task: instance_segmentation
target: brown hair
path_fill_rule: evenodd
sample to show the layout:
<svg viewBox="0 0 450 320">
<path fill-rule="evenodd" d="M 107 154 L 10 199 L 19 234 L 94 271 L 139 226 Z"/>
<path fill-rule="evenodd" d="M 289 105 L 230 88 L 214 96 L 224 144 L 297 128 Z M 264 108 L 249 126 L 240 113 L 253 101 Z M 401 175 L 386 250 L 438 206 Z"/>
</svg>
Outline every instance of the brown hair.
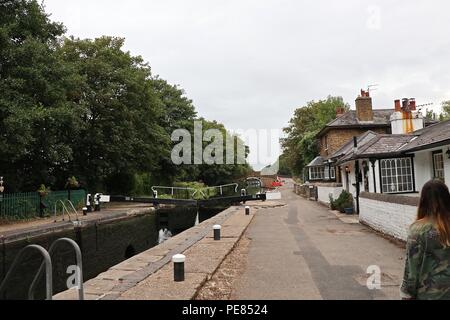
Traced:
<svg viewBox="0 0 450 320">
<path fill-rule="evenodd" d="M 433 223 L 439 233 L 441 242 L 445 246 L 450 247 L 450 195 L 449 190 L 445 183 L 440 180 L 432 180 L 425 184 L 422 190 L 418 212 L 418 220 L 426 220 Z"/>
</svg>

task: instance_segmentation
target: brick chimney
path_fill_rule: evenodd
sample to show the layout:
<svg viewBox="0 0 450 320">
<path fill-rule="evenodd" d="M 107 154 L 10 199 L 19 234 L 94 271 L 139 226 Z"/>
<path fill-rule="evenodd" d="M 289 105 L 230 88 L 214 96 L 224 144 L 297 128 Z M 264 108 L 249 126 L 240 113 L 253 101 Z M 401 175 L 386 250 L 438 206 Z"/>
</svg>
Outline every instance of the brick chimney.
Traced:
<svg viewBox="0 0 450 320">
<path fill-rule="evenodd" d="M 369 92 L 367 92 L 363 90 L 361 90 L 361 95 L 357 98 L 355 102 L 356 106 L 356 110 L 357 118 L 360 122 L 373 122 L 374 118 L 373 113 L 372 99 L 370 96 Z"/>
<path fill-rule="evenodd" d="M 345 108 L 343 107 L 337 107 L 336 110 L 336 116 L 337 118 L 345 114 Z"/>
</svg>

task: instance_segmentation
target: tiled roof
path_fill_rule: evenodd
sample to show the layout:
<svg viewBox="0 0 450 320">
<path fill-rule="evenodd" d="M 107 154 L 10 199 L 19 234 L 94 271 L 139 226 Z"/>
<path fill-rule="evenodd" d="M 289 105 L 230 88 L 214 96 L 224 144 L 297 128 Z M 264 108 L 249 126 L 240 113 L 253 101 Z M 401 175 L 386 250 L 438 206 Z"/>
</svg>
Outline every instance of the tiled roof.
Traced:
<svg viewBox="0 0 450 320">
<path fill-rule="evenodd" d="M 323 166 L 324 164 L 325 159 L 323 157 L 319 156 L 320 157 L 316 157 L 311 163 L 306 166 L 306 167 L 310 167 Z"/>
<path fill-rule="evenodd" d="M 450 120 L 431 125 L 420 130 L 416 131 L 411 134 L 394 135 L 390 134 L 379 134 L 369 131 L 358 137 L 358 149 L 355 154 L 353 148 L 354 142 L 351 140 L 329 158 L 337 160 L 337 164 L 341 164 L 355 159 L 362 158 L 389 157 L 390 156 L 394 157 L 420 150 L 429 149 L 446 144 L 450 144 Z"/>
<path fill-rule="evenodd" d="M 376 155 L 395 154 L 400 153 L 402 148 L 415 138 L 415 135 L 390 135 L 385 134 L 381 135 L 378 135 L 369 143 L 358 150 L 357 155 L 360 157 L 368 157 Z"/>
<path fill-rule="evenodd" d="M 327 127 L 355 126 L 372 126 L 383 125 L 390 126 L 390 116 L 396 111 L 393 109 L 374 109 L 373 112 L 374 118 L 373 122 L 360 122 L 357 117 L 356 110 L 352 110 L 339 117 L 328 124 L 327 123 Z"/>
<path fill-rule="evenodd" d="M 402 152 L 410 152 L 419 150 L 424 149 L 428 149 L 440 144 L 450 144 L 450 120 L 441 122 L 417 131 L 413 133 L 418 137 L 412 141 L 406 146 L 402 148 Z"/>
<path fill-rule="evenodd" d="M 339 157 L 337 163 L 340 164 L 360 158 L 365 158 L 395 156 L 401 154 L 402 148 L 416 137 L 415 135 L 399 135 L 377 134 L 370 132 L 372 134 L 365 134 L 359 137 L 358 148 L 355 153 L 352 147 Z M 350 141 L 349 144 L 353 145 L 353 141 Z"/>
<path fill-rule="evenodd" d="M 391 127 L 390 119 L 392 115 L 395 111 L 394 109 L 373 109 L 374 120 L 370 122 L 362 122 L 358 120 L 357 115 L 355 110 L 352 110 L 337 118 L 329 123 L 319 132 L 318 137 L 323 136 L 327 132 L 332 129 L 341 128 L 350 128 L 367 129 L 384 127 L 388 128 Z M 438 121 L 427 119 L 425 119 L 425 126 L 427 127 L 436 123 Z"/>
</svg>

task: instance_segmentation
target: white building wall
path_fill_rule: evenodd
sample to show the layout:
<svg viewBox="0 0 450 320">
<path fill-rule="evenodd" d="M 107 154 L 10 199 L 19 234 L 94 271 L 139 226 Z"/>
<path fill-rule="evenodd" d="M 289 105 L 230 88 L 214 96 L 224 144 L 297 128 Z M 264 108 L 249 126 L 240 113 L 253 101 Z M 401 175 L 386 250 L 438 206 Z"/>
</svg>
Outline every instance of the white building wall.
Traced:
<svg viewBox="0 0 450 320">
<path fill-rule="evenodd" d="M 448 159 L 448 155 L 445 153 L 450 149 L 450 144 L 445 146 L 441 147 L 423 151 L 416 152 L 414 160 L 415 167 L 416 183 L 416 190 L 420 192 L 422 188 L 426 183 L 434 178 L 433 157 L 432 155 L 434 151 L 442 150 L 444 159 L 445 182 L 450 188 L 450 159 Z"/>
<path fill-rule="evenodd" d="M 318 186 L 318 201 L 328 205 L 330 204 L 330 195 L 332 196 L 333 200 L 336 200 L 341 194 L 344 188 L 340 187 L 336 187 Z"/>
<path fill-rule="evenodd" d="M 355 162 L 348 162 L 350 163 L 343 164 L 342 167 L 342 172 L 343 190 L 346 190 L 346 185 L 347 187 L 346 180 L 346 174 L 345 167 L 349 166 L 350 172 L 348 176 L 349 176 L 349 190 L 348 190 L 355 198 L 356 196 L 356 186 L 354 185 L 356 182 L 355 166 Z M 364 191 L 364 182 L 360 183 L 360 192 Z M 362 161 L 360 161 L 360 169 L 362 172 Z"/>
<path fill-rule="evenodd" d="M 450 187 L 450 159 L 448 159 L 448 155 L 446 153 L 449 149 L 450 151 L 450 145 L 446 145 L 448 146 L 443 147 L 444 159 L 445 179 L 446 185 Z"/>
<path fill-rule="evenodd" d="M 367 161 L 369 164 L 370 168 L 369 173 L 369 192 L 374 193 L 381 193 L 380 174 L 380 163 L 378 159 L 375 163 L 375 167 L 373 169 L 372 164 L 368 159 Z M 364 186 L 364 184 L 361 189 L 363 192 Z M 378 192 L 375 192 L 375 185 L 376 187 L 376 191 Z M 374 172 L 375 170 L 375 174 L 374 176 Z M 375 175 L 375 179 L 374 181 L 374 177 Z"/>
<path fill-rule="evenodd" d="M 416 184 L 416 191 L 420 192 L 425 183 L 429 182 L 433 177 L 433 168 L 432 151 L 425 151 L 423 152 L 419 152 L 415 154 L 414 160 L 414 164 Z"/>
<path fill-rule="evenodd" d="M 398 203 L 391 203 L 369 199 L 364 198 L 360 198 L 360 221 L 368 225 L 374 229 L 387 235 L 406 241 L 407 239 L 409 227 L 413 224 L 417 216 L 417 207 L 413 206 L 397 204 Z"/>
</svg>

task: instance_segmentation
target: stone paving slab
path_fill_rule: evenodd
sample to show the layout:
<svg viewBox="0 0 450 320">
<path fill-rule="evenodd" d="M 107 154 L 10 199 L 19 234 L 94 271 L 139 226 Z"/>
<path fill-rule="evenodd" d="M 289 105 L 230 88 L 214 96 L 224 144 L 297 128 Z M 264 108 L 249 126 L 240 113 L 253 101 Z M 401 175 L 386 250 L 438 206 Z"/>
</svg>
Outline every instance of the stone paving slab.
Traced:
<svg viewBox="0 0 450 320">
<path fill-rule="evenodd" d="M 103 273 L 96 278 L 85 283 L 85 287 L 90 299 L 101 300 L 192 300 L 204 283 L 211 277 L 238 242 L 252 220 L 258 208 L 252 208 L 251 216 L 245 216 L 245 206 L 230 207 L 230 208 L 210 219 L 168 240 L 162 244 L 148 250 L 118 265 Z M 171 261 L 172 255 L 182 253 L 187 256 L 186 269 L 186 281 L 181 283 L 174 283 L 173 278 L 173 265 Z M 222 239 L 218 241 L 213 240 L 213 227 L 216 223 L 222 226 Z M 76 291 L 70 290 L 57 295 L 57 299 L 77 299 Z M 264 202 L 264 206 L 280 207 L 280 201 L 271 203 Z"/>
<path fill-rule="evenodd" d="M 168 264 L 155 274 L 142 283 L 121 295 L 117 300 L 190 300 L 207 280 L 208 276 L 206 273 L 186 273 L 184 282 L 174 282 L 173 277 L 173 264 Z"/>
<path fill-rule="evenodd" d="M 234 242 L 220 242 L 205 244 L 201 244 L 199 243 L 184 253 L 188 259 L 185 265 L 185 269 L 187 273 L 205 273 L 209 275 L 214 274 L 217 269 L 231 250 L 232 250 L 236 243 L 238 239 L 236 237 Z"/>
<path fill-rule="evenodd" d="M 238 212 L 236 207 L 232 207 L 208 220 L 168 240 L 162 244 L 141 253 L 101 274 L 93 280 L 110 281 L 106 283 L 100 282 L 104 290 L 101 295 L 90 295 L 88 298 L 106 300 L 113 300 L 119 298 L 120 295 L 156 273 L 170 263 L 173 255 L 184 252 L 212 233 L 212 226 L 216 224 L 222 224 L 231 216 Z M 55 295 L 55 299 L 73 300 L 78 299 L 77 291 L 71 290 Z M 90 281 L 85 283 L 86 290 L 91 286 Z M 93 290 L 89 292 L 97 293 L 103 290 Z"/>
<path fill-rule="evenodd" d="M 136 271 L 124 270 L 117 270 L 112 268 L 105 272 L 100 274 L 99 276 L 94 279 L 111 280 L 123 280 L 125 276 L 129 275 L 135 272 Z"/>
</svg>

